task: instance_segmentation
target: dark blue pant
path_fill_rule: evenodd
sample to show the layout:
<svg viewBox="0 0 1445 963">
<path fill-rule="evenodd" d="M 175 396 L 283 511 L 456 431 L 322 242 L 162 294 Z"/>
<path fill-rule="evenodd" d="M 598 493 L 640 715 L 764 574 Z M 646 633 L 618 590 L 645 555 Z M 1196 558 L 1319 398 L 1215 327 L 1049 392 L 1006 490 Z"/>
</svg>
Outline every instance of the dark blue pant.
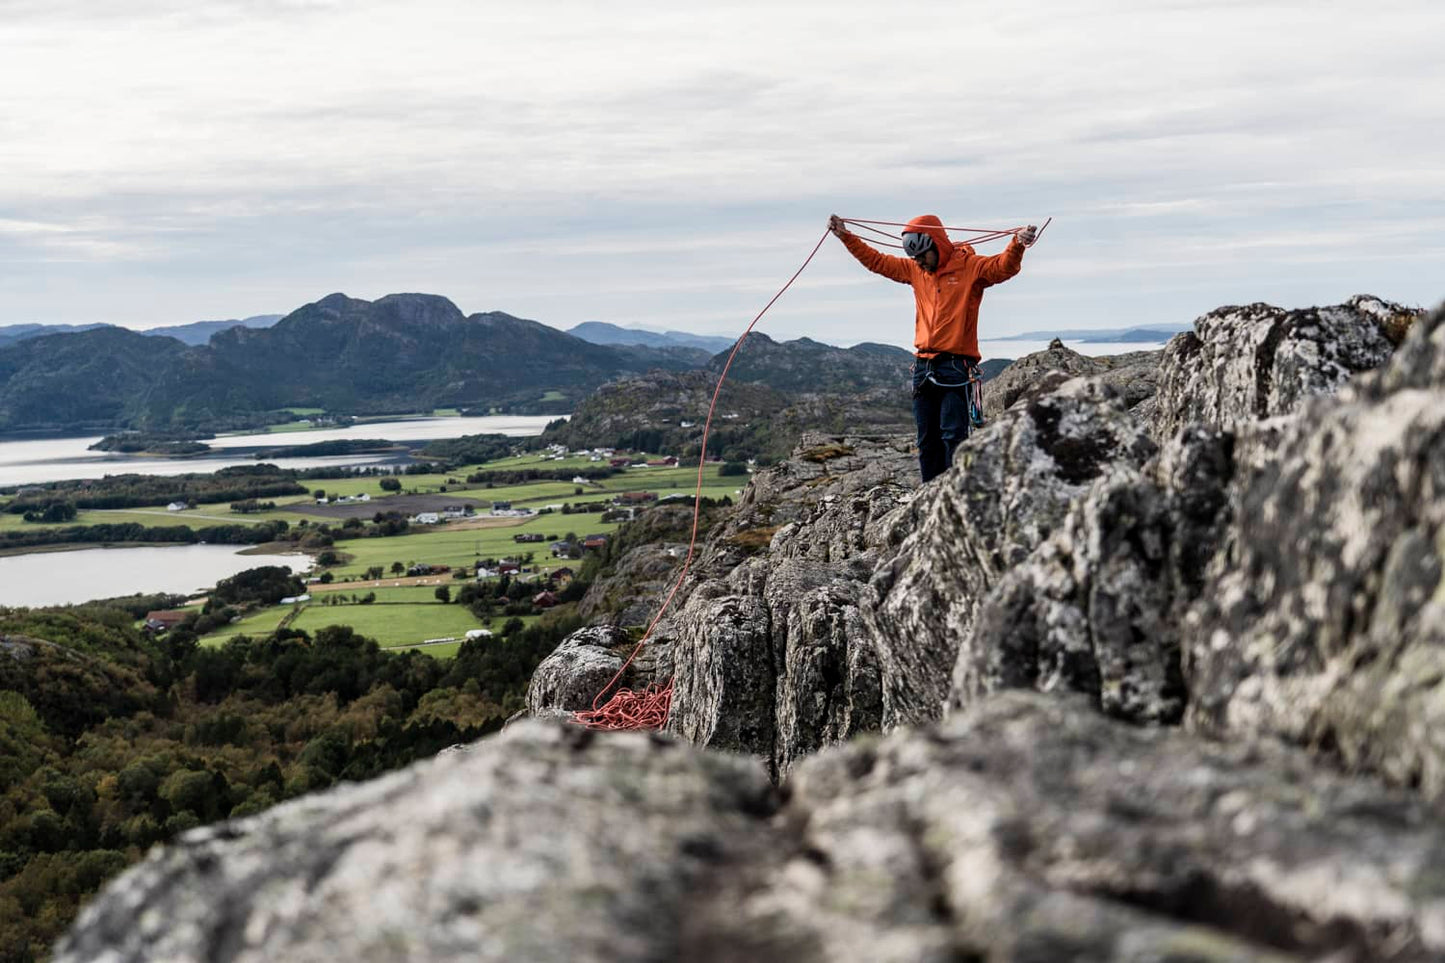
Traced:
<svg viewBox="0 0 1445 963">
<path fill-rule="evenodd" d="M 913 371 L 913 407 L 917 429 L 917 440 L 922 481 L 926 483 L 951 466 L 956 448 L 969 436 L 971 423 L 970 406 L 969 370 L 967 362 L 953 355 L 929 359 L 917 359 Z"/>
</svg>

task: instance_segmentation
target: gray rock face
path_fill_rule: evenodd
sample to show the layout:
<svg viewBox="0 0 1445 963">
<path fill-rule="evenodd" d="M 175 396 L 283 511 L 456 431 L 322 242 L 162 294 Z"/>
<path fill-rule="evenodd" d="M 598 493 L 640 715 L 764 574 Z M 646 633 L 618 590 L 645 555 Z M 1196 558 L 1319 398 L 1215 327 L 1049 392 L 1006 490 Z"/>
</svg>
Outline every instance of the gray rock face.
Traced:
<svg viewBox="0 0 1445 963">
<path fill-rule="evenodd" d="M 871 588 L 877 602 L 869 610 L 882 676 L 885 728 L 937 719 L 949 700 L 955 663 L 987 596 L 1006 574 L 1030 555 L 1063 523 L 1071 505 L 1097 479 L 1118 466 L 1139 467 L 1156 450 L 1111 388 L 1095 381 L 1076 380 L 1023 408 L 1011 409 L 960 448 L 952 470 L 922 491 L 911 507 L 907 538 L 875 574 Z M 991 656 L 980 652 L 965 657 L 980 663 Z"/>
<path fill-rule="evenodd" d="M 1184 611 L 1198 596 L 1204 580 L 1204 568 L 1218 541 L 1232 469 L 1232 436 L 1195 427 L 1184 431 L 1143 470 L 1118 465 L 1073 503 L 1059 528 L 1023 561 L 1007 570 L 987 596 L 955 663 L 950 705 L 961 708 L 985 693 L 1011 687 L 1087 693 L 1105 713 L 1144 722 L 1179 722 L 1187 701 L 1181 669 L 1179 626 Z"/>
<path fill-rule="evenodd" d="M 992 698 L 937 728 L 829 750 L 803 762 L 781 795 L 752 761 L 640 733 L 597 735 L 566 725 L 527 721 L 474 747 L 375 781 L 287 803 L 250 820 L 194 831 L 117 880 L 92 902 L 57 950 L 56 962 L 410 960 L 746 960 L 761 963 L 953 963 L 960 960 L 1215 963 L 1219 961 L 1428 961 L 1445 955 L 1445 889 L 1439 871 L 1445 829 L 1418 801 L 1313 769 L 1305 755 L 1268 742 L 1209 744 L 1175 731 L 1122 726 L 1073 701 L 1012 692 Z"/>
<path fill-rule="evenodd" d="M 1198 422 L 1227 429 L 1251 421 L 1292 412 L 1309 396 L 1334 393 L 1357 373 L 1377 368 L 1391 356 L 1400 327 L 1415 313 L 1399 305 L 1361 294 L 1338 306 L 1289 311 L 1265 304 L 1220 308 L 1195 320 L 1195 332 L 1178 335 L 1167 344 L 1160 367 L 1159 390 L 1152 407 L 1152 434 L 1157 439 L 1167 439 L 1187 424 Z"/>
<path fill-rule="evenodd" d="M 627 677 L 630 689 L 674 680 L 674 700 L 668 728 L 701 745 L 748 752 L 763 759 L 774 778 L 781 778 L 798 756 L 879 726 L 881 713 L 877 659 L 862 614 L 864 590 L 876 564 L 876 546 L 900 539 L 889 534 L 916 477 L 916 461 L 905 440 L 807 435 L 792 459 L 754 476 L 736 511 L 700 550 L 687 582 Z M 610 650 L 599 659 L 592 635 L 577 633 L 541 664 L 528 691 L 528 710 L 537 716 L 586 706 L 622 661 Z"/>
<path fill-rule="evenodd" d="M 1445 311 L 1422 320 L 1388 369 L 1359 379 L 1336 399 L 1321 399 L 1305 406 L 1299 417 L 1240 434 L 1241 469 L 1234 483 L 1234 517 L 1207 586 L 1185 624 L 1193 725 L 1207 731 L 1276 733 L 1437 797 L 1445 795 L 1445 592 L 1441 577 L 1445 546 Z"/>
<path fill-rule="evenodd" d="M 533 715 L 542 715 L 554 710 L 573 712 L 590 709 L 595 698 L 622 667 L 635 644 L 623 629 L 611 626 L 594 626 L 581 629 L 566 638 L 535 670 L 527 692 L 527 711 Z M 636 688 L 641 680 L 650 678 L 651 662 L 639 666 L 635 663 L 619 683 L 621 687 Z"/>
</svg>

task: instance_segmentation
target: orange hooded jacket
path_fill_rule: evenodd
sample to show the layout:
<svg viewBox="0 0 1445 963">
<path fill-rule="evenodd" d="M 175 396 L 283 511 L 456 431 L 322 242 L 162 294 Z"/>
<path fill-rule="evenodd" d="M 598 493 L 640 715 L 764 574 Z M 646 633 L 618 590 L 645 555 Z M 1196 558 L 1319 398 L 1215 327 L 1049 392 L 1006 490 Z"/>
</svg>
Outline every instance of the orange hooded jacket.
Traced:
<svg viewBox="0 0 1445 963">
<path fill-rule="evenodd" d="M 1024 247 L 1014 238 L 1003 253 L 980 257 L 969 244 L 954 245 L 949 239 L 938 216 L 924 215 L 911 220 L 903 231 L 926 233 L 933 239 L 939 253 L 939 265 L 933 274 L 926 272 L 911 259 L 882 254 L 852 233 L 843 233 L 841 239 L 851 254 L 867 269 L 913 288 L 916 302 L 915 343 L 917 356 L 925 359 L 944 352 L 981 359 L 977 338 L 977 319 L 984 288 L 1008 280 L 1020 271 Z"/>
</svg>

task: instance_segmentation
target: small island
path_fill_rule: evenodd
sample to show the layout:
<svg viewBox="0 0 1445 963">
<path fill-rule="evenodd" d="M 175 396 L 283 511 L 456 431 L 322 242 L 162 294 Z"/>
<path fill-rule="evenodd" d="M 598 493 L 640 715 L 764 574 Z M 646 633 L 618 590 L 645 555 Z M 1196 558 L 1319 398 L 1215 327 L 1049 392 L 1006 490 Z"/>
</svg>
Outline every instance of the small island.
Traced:
<svg viewBox="0 0 1445 963">
<path fill-rule="evenodd" d="M 167 457 L 181 457 L 205 454 L 213 449 L 202 440 L 215 438 L 214 433 L 190 431 L 127 431 L 105 437 L 88 447 L 89 450 L 131 454 L 143 454 Z"/>
</svg>

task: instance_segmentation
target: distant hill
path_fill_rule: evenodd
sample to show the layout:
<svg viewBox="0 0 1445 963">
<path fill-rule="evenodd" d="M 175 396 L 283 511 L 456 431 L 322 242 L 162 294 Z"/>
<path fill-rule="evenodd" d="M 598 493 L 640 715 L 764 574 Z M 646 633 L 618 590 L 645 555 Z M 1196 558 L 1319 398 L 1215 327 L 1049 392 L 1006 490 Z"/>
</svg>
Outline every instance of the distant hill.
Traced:
<svg viewBox="0 0 1445 963">
<path fill-rule="evenodd" d="M 1193 330 L 1193 323 L 1163 323 L 1127 328 L 1105 329 L 1069 329 L 1026 332 L 1009 337 L 1018 340 L 1048 340 L 1055 339 L 1079 341 L 1087 343 L 1117 343 L 1122 342 L 1145 343 L 1164 343 L 1178 333 Z"/>
<path fill-rule="evenodd" d="M 782 391 L 764 384 L 730 379 L 721 390 L 708 444 L 709 455 L 730 460 L 757 458 L 775 460 L 787 456 L 804 430 L 851 431 L 890 434 L 912 430 L 910 394 L 901 387 L 812 393 Z M 567 421 L 550 426 L 540 440 L 580 448 L 601 446 L 658 452 L 696 459 L 709 406 L 717 383 L 717 374 L 703 369 L 677 373 L 654 372 L 642 377 L 630 377 L 604 385 L 582 402 Z"/>
<path fill-rule="evenodd" d="M 718 336 L 697 335 L 679 331 L 656 332 L 633 328 L 627 328 L 605 322 L 584 322 L 567 330 L 569 334 L 595 344 L 608 345 L 636 345 L 661 348 L 670 347 L 700 348 L 712 353 L 731 349 L 735 339 Z"/>
<path fill-rule="evenodd" d="M 100 323 L 76 325 L 64 324 L 49 324 L 30 323 L 0 326 L 0 349 L 21 341 L 50 334 L 65 333 L 76 333 L 108 326 Z"/>
<path fill-rule="evenodd" d="M 188 347 L 175 339 L 151 337 L 124 328 L 104 326 L 82 332 L 51 334 L 28 338 L 0 350 L 0 430 L 39 429 L 98 430 L 129 424 L 138 405 L 164 378 L 167 371 L 184 366 Z"/>
<path fill-rule="evenodd" d="M 696 349 L 595 345 L 539 323 L 496 312 L 465 316 L 445 297 L 400 293 L 371 302 L 334 294 L 296 310 L 268 328 L 234 326 L 214 334 L 206 345 L 188 346 L 177 339 L 113 328 L 27 339 L 0 351 L 0 430 L 51 429 L 214 427 L 287 406 L 315 407 L 355 414 L 384 414 L 448 407 L 494 408 L 541 413 L 570 411 L 583 397 L 608 380 L 657 368 L 677 370 L 699 367 L 708 357 Z"/>
<path fill-rule="evenodd" d="M 729 380 L 767 384 L 780 390 L 830 393 L 863 391 L 875 387 L 897 387 L 906 384 L 913 355 L 903 349 L 887 345 L 867 343 L 844 349 L 806 338 L 780 342 L 756 332 L 749 336 L 733 361 Z M 719 373 L 727 359 L 727 352 L 720 352 L 709 364 L 709 369 Z"/>
<path fill-rule="evenodd" d="M 153 328 L 143 331 L 146 335 L 171 337 L 193 346 L 206 344 L 215 333 L 239 326 L 249 328 L 266 328 L 272 326 L 284 316 L 279 314 L 267 314 L 240 319 L 192 322 L 187 324 Z"/>
</svg>

